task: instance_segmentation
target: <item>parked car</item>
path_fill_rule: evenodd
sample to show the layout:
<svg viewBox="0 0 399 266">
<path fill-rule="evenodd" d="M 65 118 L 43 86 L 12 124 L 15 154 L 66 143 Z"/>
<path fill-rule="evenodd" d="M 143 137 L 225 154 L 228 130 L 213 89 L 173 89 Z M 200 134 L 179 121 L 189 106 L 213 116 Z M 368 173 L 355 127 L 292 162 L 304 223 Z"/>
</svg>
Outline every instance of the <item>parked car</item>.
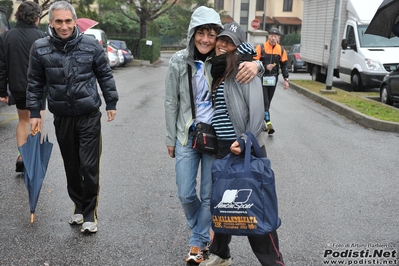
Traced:
<svg viewBox="0 0 399 266">
<path fill-rule="evenodd" d="M 300 54 L 300 50 L 301 44 L 294 44 L 291 48 L 287 55 L 288 55 L 288 69 L 289 69 L 294 73 L 298 71 L 300 69 L 306 69 L 306 66 L 304 61 L 302 61 Z"/>
<path fill-rule="evenodd" d="M 108 41 L 106 33 L 103 30 L 99 29 L 87 29 L 84 33 L 85 35 L 89 35 L 97 39 L 102 47 L 103 47 L 106 58 L 109 64 L 111 65 L 109 61 L 108 50 L 108 46 L 107 48 Z"/>
<path fill-rule="evenodd" d="M 122 50 L 121 49 L 117 49 L 119 48 L 114 44 L 112 42 L 108 41 L 108 49 L 109 53 L 110 51 L 114 53 L 116 53 L 118 61 L 117 67 L 118 66 L 123 66 L 124 64 L 124 58 L 122 52 Z"/>
<path fill-rule="evenodd" d="M 131 62 L 134 58 L 132 53 L 131 50 L 128 49 L 125 41 L 117 40 L 108 40 L 113 43 L 120 49 L 121 49 L 124 57 L 124 65 Z"/>
<path fill-rule="evenodd" d="M 108 52 L 108 56 L 109 62 L 110 67 L 113 68 L 119 65 L 120 63 L 119 59 L 118 50 L 115 46 L 113 48 L 112 44 L 108 44 L 107 48 Z"/>
<path fill-rule="evenodd" d="M 397 69 L 390 72 L 390 73 L 386 75 L 381 83 L 380 88 L 380 98 L 381 102 L 389 105 L 393 105 L 395 103 L 399 103 L 399 68 L 395 68 Z"/>
<path fill-rule="evenodd" d="M 123 54 L 123 50 L 121 49 L 117 49 L 118 56 L 119 62 L 119 66 L 123 66 L 127 63 L 125 63 L 125 58 Z"/>
</svg>

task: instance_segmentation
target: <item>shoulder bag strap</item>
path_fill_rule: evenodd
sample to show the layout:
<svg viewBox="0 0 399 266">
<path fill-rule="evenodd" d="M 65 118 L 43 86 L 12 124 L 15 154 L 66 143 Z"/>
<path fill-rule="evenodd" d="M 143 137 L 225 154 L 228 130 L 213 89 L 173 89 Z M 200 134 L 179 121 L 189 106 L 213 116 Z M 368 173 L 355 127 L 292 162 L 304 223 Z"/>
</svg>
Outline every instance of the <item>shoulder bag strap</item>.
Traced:
<svg viewBox="0 0 399 266">
<path fill-rule="evenodd" d="M 195 119 L 196 115 L 194 105 L 194 99 L 192 85 L 192 69 L 190 64 L 187 64 L 188 74 L 189 89 L 190 93 L 190 98 L 192 114 L 192 119 Z"/>
</svg>

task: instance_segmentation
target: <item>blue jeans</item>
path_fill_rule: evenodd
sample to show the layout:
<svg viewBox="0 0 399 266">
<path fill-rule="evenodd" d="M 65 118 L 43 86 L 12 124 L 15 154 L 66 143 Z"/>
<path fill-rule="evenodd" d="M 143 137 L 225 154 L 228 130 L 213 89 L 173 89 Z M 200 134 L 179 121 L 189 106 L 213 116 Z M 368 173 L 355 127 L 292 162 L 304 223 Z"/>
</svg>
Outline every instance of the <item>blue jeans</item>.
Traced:
<svg viewBox="0 0 399 266">
<path fill-rule="evenodd" d="M 176 167 L 176 182 L 178 190 L 178 196 L 182 206 L 189 226 L 192 231 L 189 242 L 189 246 L 196 246 L 202 249 L 210 242 L 210 231 L 212 219 L 210 208 L 210 202 L 212 191 L 212 181 L 211 168 L 216 156 L 201 154 L 192 148 L 192 140 L 190 139 L 184 147 L 177 139 L 175 149 Z M 197 175 L 200 162 L 201 164 L 199 193 L 197 193 Z"/>
</svg>

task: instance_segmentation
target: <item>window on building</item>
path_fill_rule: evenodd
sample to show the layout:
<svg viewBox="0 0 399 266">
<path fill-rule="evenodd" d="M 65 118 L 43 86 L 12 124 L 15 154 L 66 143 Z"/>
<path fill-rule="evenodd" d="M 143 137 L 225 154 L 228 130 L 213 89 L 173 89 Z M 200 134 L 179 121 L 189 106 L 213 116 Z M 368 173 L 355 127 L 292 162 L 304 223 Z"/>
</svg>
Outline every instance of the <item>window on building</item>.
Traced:
<svg viewBox="0 0 399 266">
<path fill-rule="evenodd" d="M 266 1 L 262 0 L 257 0 L 256 3 L 256 11 L 264 11 L 265 9 L 265 5 L 264 5 L 265 3 L 264 2 Z"/>
<path fill-rule="evenodd" d="M 215 0 L 214 3 L 214 8 L 218 10 L 223 10 L 224 8 L 224 0 Z"/>
<path fill-rule="evenodd" d="M 241 3 L 240 19 L 240 23 L 239 23 L 244 30 L 246 30 L 248 26 L 249 7 L 249 0 L 242 0 Z"/>
<path fill-rule="evenodd" d="M 283 11 L 290 12 L 292 12 L 293 0 L 284 0 L 283 7 Z"/>
</svg>

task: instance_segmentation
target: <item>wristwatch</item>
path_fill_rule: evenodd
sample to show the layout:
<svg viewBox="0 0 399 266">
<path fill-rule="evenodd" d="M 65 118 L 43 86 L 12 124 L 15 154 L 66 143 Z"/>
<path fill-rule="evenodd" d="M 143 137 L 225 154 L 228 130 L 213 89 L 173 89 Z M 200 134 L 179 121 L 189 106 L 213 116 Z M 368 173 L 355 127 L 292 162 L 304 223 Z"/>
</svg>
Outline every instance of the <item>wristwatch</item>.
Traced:
<svg viewBox="0 0 399 266">
<path fill-rule="evenodd" d="M 287 78 L 283 79 L 288 82 L 289 82 L 289 79 Z"/>
</svg>

